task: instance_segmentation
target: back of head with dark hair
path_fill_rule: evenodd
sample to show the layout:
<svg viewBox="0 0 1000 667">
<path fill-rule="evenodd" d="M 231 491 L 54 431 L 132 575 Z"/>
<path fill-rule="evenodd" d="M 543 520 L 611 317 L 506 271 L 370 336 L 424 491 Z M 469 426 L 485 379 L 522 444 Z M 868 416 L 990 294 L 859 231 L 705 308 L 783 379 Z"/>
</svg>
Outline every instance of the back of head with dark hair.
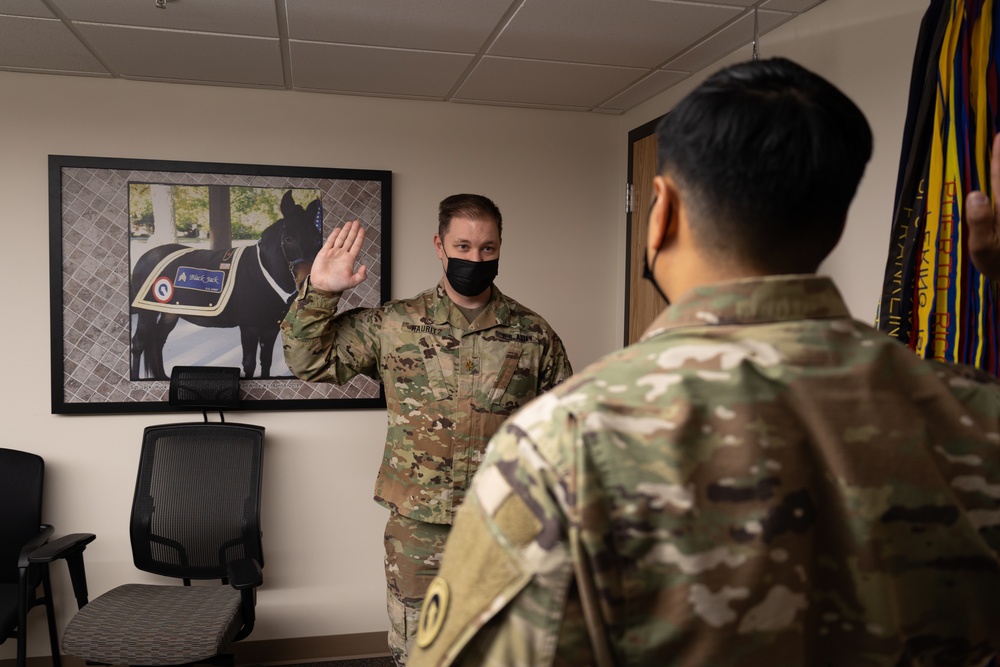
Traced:
<svg viewBox="0 0 1000 667">
<path fill-rule="evenodd" d="M 813 272 L 839 241 L 846 215 L 872 151 L 872 134 L 862 111 L 830 82 L 786 59 L 771 59 L 734 65 L 713 75 L 679 103 L 657 127 L 660 173 L 673 177 L 682 191 L 692 224 L 692 233 L 700 248 L 721 258 L 732 258 L 769 273 Z"/>
<path fill-rule="evenodd" d="M 440 238 L 444 238 L 449 228 L 451 220 L 456 217 L 478 220 L 484 219 L 493 220 L 497 226 L 498 236 L 502 238 L 502 217 L 498 208 L 492 200 L 484 196 L 475 194 L 454 194 L 441 201 L 439 207 L 439 227 L 438 234 Z"/>
</svg>

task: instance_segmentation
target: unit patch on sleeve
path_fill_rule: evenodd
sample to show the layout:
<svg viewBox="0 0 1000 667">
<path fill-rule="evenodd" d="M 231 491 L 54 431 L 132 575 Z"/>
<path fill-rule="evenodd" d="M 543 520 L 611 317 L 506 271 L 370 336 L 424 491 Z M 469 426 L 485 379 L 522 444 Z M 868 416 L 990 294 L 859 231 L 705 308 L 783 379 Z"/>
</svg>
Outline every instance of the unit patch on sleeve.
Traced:
<svg viewBox="0 0 1000 667">
<path fill-rule="evenodd" d="M 437 577 L 432 582 L 427 591 L 427 595 L 423 604 L 419 618 L 417 643 L 419 647 L 426 648 L 436 639 L 444 622 L 448 610 L 449 600 L 449 589 L 446 581 L 442 577 Z"/>
</svg>

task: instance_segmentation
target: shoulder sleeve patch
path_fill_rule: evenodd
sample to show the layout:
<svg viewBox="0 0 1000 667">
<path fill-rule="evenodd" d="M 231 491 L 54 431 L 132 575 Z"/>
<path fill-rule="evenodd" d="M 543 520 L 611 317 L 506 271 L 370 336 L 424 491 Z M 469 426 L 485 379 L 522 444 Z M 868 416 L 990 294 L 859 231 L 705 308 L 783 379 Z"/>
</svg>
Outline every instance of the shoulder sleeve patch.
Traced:
<svg viewBox="0 0 1000 667">
<path fill-rule="evenodd" d="M 531 581 L 531 573 L 511 543 L 499 540 L 490 528 L 479 503 L 468 502 L 457 514 L 454 527 L 450 535 L 439 575 L 432 583 L 422 608 L 418 629 L 417 646 L 410 660 L 414 666 L 446 664 L 455 659 L 476 632 L 509 603 Z M 506 532 L 515 516 L 526 518 L 531 514 L 521 498 L 511 494 L 497 509 L 497 519 L 504 516 L 502 531 Z M 520 528 L 516 539 L 526 540 L 532 529 Z"/>
<path fill-rule="evenodd" d="M 424 600 L 419 618 L 417 646 L 424 648 L 431 644 L 437 636 L 447 615 L 449 600 L 449 590 L 446 580 L 440 577 L 436 577 L 429 586 Z"/>
</svg>

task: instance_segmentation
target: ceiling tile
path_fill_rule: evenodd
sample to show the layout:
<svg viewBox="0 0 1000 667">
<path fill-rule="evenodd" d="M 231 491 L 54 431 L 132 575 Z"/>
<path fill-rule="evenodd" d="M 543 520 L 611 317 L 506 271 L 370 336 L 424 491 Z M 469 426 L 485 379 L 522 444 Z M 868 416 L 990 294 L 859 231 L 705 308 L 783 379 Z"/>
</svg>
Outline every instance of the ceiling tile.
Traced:
<svg viewBox="0 0 1000 667">
<path fill-rule="evenodd" d="M 320 42 L 419 49 L 473 54 L 478 53 L 510 6 L 511 0 L 369 0 L 286 0 L 289 37 L 293 39 Z"/>
<path fill-rule="evenodd" d="M 473 56 L 430 52 L 292 41 L 290 45 L 293 88 L 342 92 L 429 97 L 444 99 L 472 61 Z"/>
<path fill-rule="evenodd" d="M 648 0 L 654 2 L 660 2 L 668 4 L 706 4 L 723 5 L 736 6 L 745 8 L 753 6 L 757 0 Z"/>
<path fill-rule="evenodd" d="M 798 12 L 803 12 L 821 3 L 824 0 L 767 0 L 760 7 L 772 10 L 776 10 Z"/>
<path fill-rule="evenodd" d="M 98 61 L 61 21 L 48 19 L 9 17 L 0 15 L 0 67 L 66 73 L 108 74 L 107 70 Z M 45 44 L 45 49 L 38 49 L 37 44 Z"/>
<path fill-rule="evenodd" d="M 211 32 L 272 37 L 278 37 L 278 24 L 274 0 L 167 0 L 165 9 L 158 9 L 154 0 L 48 0 L 69 19 L 76 22 L 90 22 L 117 25 Z"/>
<path fill-rule="evenodd" d="M 4 0 L 0 7 L 0 15 L 24 16 L 41 17 L 51 18 L 55 16 L 46 6 L 37 0 Z"/>
<path fill-rule="evenodd" d="M 708 38 L 677 58 L 669 62 L 666 67 L 672 70 L 697 71 L 709 65 L 739 48 L 752 43 L 754 34 L 754 14 L 749 13 Z M 794 17 L 794 14 L 766 11 L 758 11 L 758 33 L 762 36 L 779 25 Z M 758 39 L 758 53 L 763 54 L 765 50 L 765 40 Z"/>
<path fill-rule="evenodd" d="M 546 105 L 562 107 L 592 107 L 630 85 L 634 81 L 646 73 L 642 70 L 631 68 L 531 61 L 516 59 L 484 57 L 455 95 L 455 99 L 507 103 L 518 101 L 534 105 Z"/>
<path fill-rule="evenodd" d="M 624 112 L 644 102 L 688 77 L 691 73 L 663 70 L 657 70 L 618 95 L 600 105 L 601 109 Z"/>
<path fill-rule="evenodd" d="M 127 77 L 256 86 L 284 86 L 279 41 L 274 39 L 219 35 L 199 33 L 119 27 L 94 24 L 79 24 L 79 29 L 85 39 L 95 47 L 115 74 Z"/>
<path fill-rule="evenodd" d="M 722 26 L 745 9 L 715 5 L 679 4 L 641 0 L 526 0 L 488 51 L 490 55 L 518 57 L 545 60 L 653 68 L 660 65 L 690 45 L 701 36 Z"/>
</svg>

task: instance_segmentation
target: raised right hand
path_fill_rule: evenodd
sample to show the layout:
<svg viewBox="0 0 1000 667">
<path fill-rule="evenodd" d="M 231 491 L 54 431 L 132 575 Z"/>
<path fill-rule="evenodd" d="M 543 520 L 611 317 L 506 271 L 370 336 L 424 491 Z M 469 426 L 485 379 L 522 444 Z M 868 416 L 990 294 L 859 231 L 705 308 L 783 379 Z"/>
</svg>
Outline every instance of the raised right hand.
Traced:
<svg viewBox="0 0 1000 667">
<path fill-rule="evenodd" d="M 310 275 L 310 283 L 317 288 L 332 292 L 342 292 L 357 286 L 367 278 L 367 267 L 363 264 L 354 269 L 365 237 L 365 232 L 359 221 L 355 220 L 333 230 L 314 259 Z"/>
<path fill-rule="evenodd" d="M 965 214 L 968 227 L 968 246 L 973 264 L 986 276 L 995 280 L 1000 280 L 1000 199 L 995 204 L 991 204 L 989 196 L 979 191 L 973 191 L 966 197 Z M 991 183 L 994 199 L 1000 197 L 1000 134 L 996 134 L 993 141 L 991 163 Z"/>
</svg>

